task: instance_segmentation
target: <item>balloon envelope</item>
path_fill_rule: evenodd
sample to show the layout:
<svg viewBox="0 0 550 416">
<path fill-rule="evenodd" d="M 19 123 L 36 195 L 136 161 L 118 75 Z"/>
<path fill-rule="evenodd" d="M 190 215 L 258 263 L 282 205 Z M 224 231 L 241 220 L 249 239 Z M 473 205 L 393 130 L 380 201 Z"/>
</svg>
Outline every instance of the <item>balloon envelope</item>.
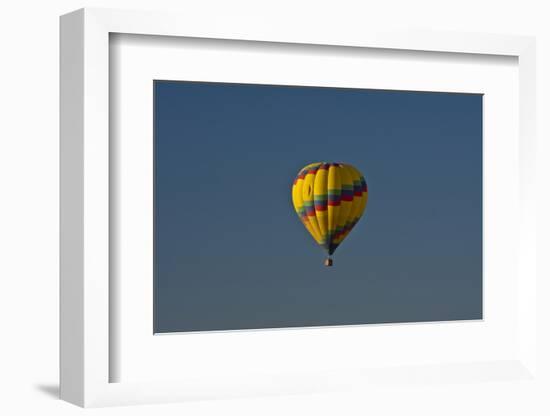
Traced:
<svg viewBox="0 0 550 416">
<path fill-rule="evenodd" d="M 368 190 L 366 182 L 362 174 L 353 166 L 341 163 L 333 163 L 319 162 L 308 165 L 301 169 L 292 186 L 292 198 L 295 210 L 305 227 L 313 237 L 317 243 L 331 255 L 347 236 L 359 220 L 365 210 L 368 198 Z"/>
</svg>

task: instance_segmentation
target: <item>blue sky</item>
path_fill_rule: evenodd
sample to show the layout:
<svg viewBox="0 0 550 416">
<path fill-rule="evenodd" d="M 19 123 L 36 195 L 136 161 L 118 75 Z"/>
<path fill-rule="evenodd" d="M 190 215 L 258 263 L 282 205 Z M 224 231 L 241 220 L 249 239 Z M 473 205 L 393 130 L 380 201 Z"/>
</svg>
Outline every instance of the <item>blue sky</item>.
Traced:
<svg viewBox="0 0 550 416">
<path fill-rule="evenodd" d="M 482 95 L 211 83 L 156 81 L 154 85 L 155 135 L 155 332 L 166 332 L 466 319 L 481 319 L 482 259 Z M 323 267 L 324 252 L 314 242 L 295 215 L 291 201 L 291 183 L 301 167 L 320 160 L 353 164 L 365 175 L 369 188 L 369 202 L 364 217 L 335 253 L 333 268 Z"/>
</svg>

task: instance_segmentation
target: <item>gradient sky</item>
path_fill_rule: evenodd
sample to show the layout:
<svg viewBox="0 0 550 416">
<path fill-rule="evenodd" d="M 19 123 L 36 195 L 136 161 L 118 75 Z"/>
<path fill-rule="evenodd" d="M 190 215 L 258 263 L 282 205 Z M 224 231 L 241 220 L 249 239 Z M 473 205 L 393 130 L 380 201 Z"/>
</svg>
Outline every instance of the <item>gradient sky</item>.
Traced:
<svg viewBox="0 0 550 416">
<path fill-rule="evenodd" d="M 155 332 L 171 332 L 470 319 L 480 319 L 482 311 L 482 95 L 472 94 L 435 93 L 305 87 L 158 81 L 154 82 L 155 137 Z M 334 254 L 334 268 L 322 266 L 325 254 L 303 227 L 291 204 L 291 183 L 302 166 L 319 161 L 345 162 L 356 166 L 365 176 L 370 191 L 366 214 Z"/>
</svg>

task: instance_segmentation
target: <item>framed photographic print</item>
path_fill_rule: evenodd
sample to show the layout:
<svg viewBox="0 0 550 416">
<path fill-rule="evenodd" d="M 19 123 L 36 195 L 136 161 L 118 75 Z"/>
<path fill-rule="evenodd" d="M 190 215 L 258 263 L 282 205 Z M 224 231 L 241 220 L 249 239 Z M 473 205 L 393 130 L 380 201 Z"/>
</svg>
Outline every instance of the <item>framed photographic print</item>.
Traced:
<svg viewBox="0 0 550 416">
<path fill-rule="evenodd" d="M 534 221 L 530 180 L 533 174 L 534 42 L 530 37 L 366 32 L 353 36 L 313 27 L 308 31 L 247 23 L 236 36 L 230 24 L 204 26 L 187 17 L 150 13 L 87 9 L 64 16 L 61 21 L 62 139 L 61 398 L 83 406 L 147 403 L 208 398 L 341 390 L 432 381 L 523 381 L 534 375 L 535 318 Z"/>
<path fill-rule="evenodd" d="M 154 85 L 155 148 L 154 215 L 154 333 L 385 323 L 482 319 L 482 94 L 401 91 L 155 80 Z M 371 186 L 370 200 L 367 179 Z"/>
</svg>

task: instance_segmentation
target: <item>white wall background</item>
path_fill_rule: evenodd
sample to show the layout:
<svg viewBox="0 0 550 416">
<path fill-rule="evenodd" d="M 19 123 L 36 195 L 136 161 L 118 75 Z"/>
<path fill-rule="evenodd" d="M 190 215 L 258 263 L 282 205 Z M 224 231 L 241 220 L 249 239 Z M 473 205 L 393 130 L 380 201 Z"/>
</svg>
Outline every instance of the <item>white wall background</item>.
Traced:
<svg viewBox="0 0 550 416">
<path fill-rule="evenodd" d="M 34 414 L 77 414 L 81 409 L 57 400 L 58 364 L 58 16 L 83 6 L 143 9 L 176 10 L 204 17 L 212 13 L 226 15 L 228 19 L 237 14 L 266 16 L 279 22 L 319 19 L 329 25 L 338 20 L 359 27 L 376 22 L 392 26 L 429 28 L 445 30 L 536 35 L 538 39 L 538 82 L 540 213 L 550 212 L 549 183 L 550 176 L 549 123 L 546 119 L 550 113 L 550 31 L 548 2 L 532 0 L 401 0 L 326 1 L 272 0 L 195 1 L 147 0 L 78 1 L 62 0 L 8 0 L 3 2 L 0 15 L 0 191 L 0 413 L 5 415 Z M 535 390 L 528 383 L 521 387 L 500 383 L 494 385 L 474 386 L 464 385 L 420 387 L 371 397 L 366 393 L 363 397 L 344 393 L 310 396 L 279 397 L 91 410 L 96 414 L 121 415 L 125 414 L 248 415 L 314 414 L 321 415 L 389 414 L 502 415 L 550 415 L 550 401 L 542 397 L 550 388 Z M 547 260 L 549 221 L 542 217 L 539 224 L 540 252 L 540 273 L 550 276 Z M 539 322 L 542 345 L 540 357 L 548 370 L 550 315 Z M 550 293 L 550 284 L 543 281 L 539 288 L 540 293 Z"/>
</svg>

